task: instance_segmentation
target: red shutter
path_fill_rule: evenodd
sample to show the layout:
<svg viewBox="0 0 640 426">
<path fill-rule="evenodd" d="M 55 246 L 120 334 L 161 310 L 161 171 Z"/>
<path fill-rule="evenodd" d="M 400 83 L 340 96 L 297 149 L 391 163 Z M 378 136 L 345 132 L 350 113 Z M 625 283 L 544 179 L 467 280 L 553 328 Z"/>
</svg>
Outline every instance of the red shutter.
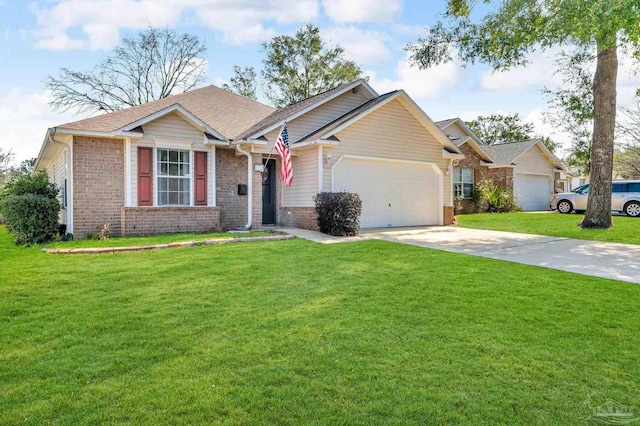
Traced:
<svg viewBox="0 0 640 426">
<path fill-rule="evenodd" d="M 197 151 L 193 154 L 195 155 L 194 182 L 194 204 L 200 206 L 207 206 L 207 152 L 199 152 Z"/>
<path fill-rule="evenodd" d="M 152 148 L 142 147 L 138 147 L 138 206 L 153 206 L 153 153 Z"/>
</svg>

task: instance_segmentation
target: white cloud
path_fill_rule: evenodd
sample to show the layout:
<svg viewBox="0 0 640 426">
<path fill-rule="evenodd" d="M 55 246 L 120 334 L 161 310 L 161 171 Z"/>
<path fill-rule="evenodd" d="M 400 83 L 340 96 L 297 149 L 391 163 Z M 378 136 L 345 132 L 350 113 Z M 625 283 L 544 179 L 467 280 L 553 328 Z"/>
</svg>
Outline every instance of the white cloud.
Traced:
<svg viewBox="0 0 640 426">
<path fill-rule="evenodd" d="M 395 69 L 396 79 L 377 78 L 376 73 L 369 71 L 370 83 L 379 93 L 383 93 L 399 89 L 404 89 L 409 95 L 415 99 L 423 99 L 436 97 L 455 87 L 458 83 L 460 66 L 455 61 L 444 64 L 428 69 L 422 70 L 417 67 L 410 65 L 408 56 L 399 61 Z"/>
<path fill-rule="evenodd" d="M 0 147 L 4 150 L 12 149 L 18 162 L 30 158 L 37 156 L 47 128 L 77 119 L 71 114 L 61 114 L 52 112 L 48 104 L 49 94 L 45 92 L 39 92 L 26 93 L 18 88 L 14 88 L 0 98 L 0 127 L 4 130 L 0 135 Z"/>
<path fill-rule="evenodd" d="M 325 12 L 329 18 L 335 22 L 341 23 L 352 22 L 390 22 L 399 18 L 403 7 L 403 0 L 322 0 Z"/>
<path fill-rule="evenodd" d="M 546 87 L 554 88 L 563 84 L 563 75 L 557 72 L 557 66 L 555 62 L 556 56 L 561 49 L 551 49 L 545 53 L 539 51 L 530 56 L 530 62 L 527 66 L 515 68 L 507 71 L 493 73 L 487 70 L 480 78 L 480 87 L 486 91 L 511 92 Z M 618 93 L 618 105 L 625 105 L 632 101 L 638 88 L 640 88 L 640 76 L 633 71 L 639 66 L 627 52 L 619 51 L 618 83 L 617 87 Z M 589 67 L 591 74 L 595 73 L 595 60 Z"/>
<path fill-rule="evenodd" d="M 554 51 L 542 52 L 538 51 L 531 55 L 529 64 L 522 67 L 513 68 L 507 71 L 499 72 L 494 72 L 488 71 L 482 74 L 480 81 L 480 86 L 483 90 L 502 92 L 516 91 L 533 87 L 554 86 L 562 84 L 562 76 L 555 73 L 556 68 L 555 61 L 555 54 L 559 51 L 553 50 Z"/>
<path fill-rule="evenodd" d="M 388 39 L 387 35 L 381 32 L 364 30 L 354 26 L 346 26 L 344 27 L 333 27 L 323 31 L 323 38 L 332 46 L 339 45 L 344 48 L 346 57 L 350 60 L 354 61 L 358 64 L 377 64 L 386 61 L 391 57 L 391 53 L 385 44 Z"/>
<path fill-rule="evenodd" d="M 572 140 L 571 135 L 559 130 L 549 123 L 545 122 L 545 115 L 548 111 L 541 109 L 532 109 L 528 114 L 524 115 L 523 122 L 528 123 L 532 123 L 534 126 L 534 133 L 538 136 L 547 136 L 561 145 L 557 154 L 561 156 L 564 155 L 566 149 L 570 147 Z"/>
<path fill-rule="evenodd" d="M 176 27 L 187 15 L 203 26 L 221 32 L 223 41 L 236 44 L 264 41 L 275 34 L 275 30 L 266 24 L 298 23 L 314 21 L 318 17 L 319 9 L 318 0 L 145 0 L 141 1 L 129 0 L 60 0 L 50 3 L 37 4 L 31 7 L 37 18 L 36 47 L 55 50 L 82 49 L 100 50 L 112 48 L 117 44 L 122 30 L 138 30 L 149 26 L 162 27 Z M 82 30 L 83 36 L 79 38 L 70 36 L 73 30 Z"/>
</svg>

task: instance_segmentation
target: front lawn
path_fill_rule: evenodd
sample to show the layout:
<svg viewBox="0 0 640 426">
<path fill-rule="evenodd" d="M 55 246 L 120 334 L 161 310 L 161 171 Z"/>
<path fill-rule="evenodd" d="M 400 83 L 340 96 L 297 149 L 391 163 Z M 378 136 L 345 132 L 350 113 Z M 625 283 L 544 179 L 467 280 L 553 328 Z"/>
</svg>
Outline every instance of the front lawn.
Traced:
<svg viewBox="0 0 640 426">
<path fill-rule="evenodd" d="M 99 255 L 47 256 L 38 247 L 18 249 L 0 227 L 0 424 L 371 424 L 580 424 L 591 414 L 584 402 L 593 393 L 633 406 L 640 407 L 640 286 L 539 268 L 379 241 L 326 245 L 296 240 Z"/>
<path fill-rule="evenodd" d="M 90 239 L 79 239 L 63 242 L 54 242 L 42 245 L 43 247 L 55 249 L 88 248 L 115 247 L 124 247 L 163 244 L 178 242 L 193 241 L 201 241 L 210 239 L 227 238 L 240 238 L 245 237 L 268 236 L 273 235 L 273 233 L 258 231 L 247 233 L 226 233 L 222 232 L 214 233 L 182 233 L 168 234 L 153 236 L 125 237 L 116 237 L 103 240 Z"/>
<path fill-rule="evenodd" d="M 640 244 L 640 218 L 632 218 L 624 216 L 613 216 L 614 228 L 604 230 L 598 229 L 583 229 L 578 226 L 584 215 L 573 214 L 547 213 L 483 213 L 478 214 L 457 215 L 456 218 L 460 226 L 471 228 L 544 235 L 579 239 L 631 244 Z"/>
</svg>

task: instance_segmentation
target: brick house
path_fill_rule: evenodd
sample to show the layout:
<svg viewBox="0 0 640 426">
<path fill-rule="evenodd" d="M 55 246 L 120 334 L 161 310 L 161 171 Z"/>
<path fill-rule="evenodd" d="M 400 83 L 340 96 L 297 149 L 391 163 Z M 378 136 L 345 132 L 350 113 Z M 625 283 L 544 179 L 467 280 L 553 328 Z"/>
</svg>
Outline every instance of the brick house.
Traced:
<svg viewBox="0 0 640 426">
<path fill-rule="evenodd" d="M 548 210 L 550 198 L 558 184 L 560 174 L 563 170 L 560 161 L 539 139 L 487 145 L 477 137 L 459 117 L 437 122 L 436 123 L 458 147 L 463 153 L 465 157 L 454 162 L 453 175 L 453 189 L 457 213 L 473 213 L 476 208 L 473 202 L 473 191 L 474 185 L 484 179 L 488 179 L 513 193 L 519 206 L 525 211 Z"/>
<path fill-rule="evenodd" d="M 318 192 L 347 190 L 359 193 L 363 201 L 362 227 L 448 224 L 453 222 L 452 161 L 465 159 L 462 152 L 403 90 L 379 95 L 362 79 L 276 110 L 271 107 L 213 86 L 198 89 L 123 110 L 49 128 L 36 162 L 36 170 L 45 170 L 61 190 L 61 221 L 77 238 L 110 224 L 115 235 L 145 235 L 172 232 L 198 232 L 279 225 L 316 228 L 312 199 Z M 273 151 L 274 143 L 285 121 L 290 135 L 294 180 L 290 187 L 283 186 L 279 174 L 280 164 Z"/>
</svg>

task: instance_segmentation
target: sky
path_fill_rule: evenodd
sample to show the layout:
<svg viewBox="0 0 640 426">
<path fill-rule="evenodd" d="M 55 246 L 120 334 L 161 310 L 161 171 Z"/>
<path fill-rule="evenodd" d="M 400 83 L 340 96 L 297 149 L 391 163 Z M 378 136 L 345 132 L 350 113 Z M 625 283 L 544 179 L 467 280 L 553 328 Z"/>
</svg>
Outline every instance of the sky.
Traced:
<svg viewBox="0 0 640 426">
<path fill-rule="evenodd" d="M 307 22 L 317 25 L 328 44 L 343 46 L 348 59 L 354 60 L 365 72 L 372 87 L 381 93 L 403 88 L 435 121 L 458 116 L 466 120 L 494 113 L 519 113 L 525 120 L 534 124 L 536 133 L 554 138 L 566 147 L 571 143 L 568 135 L 557 132 L 542 119 L 549 108 L 541 91 L 545 86 L 553 88 L 562 83 L 562 77 L 554 73 L 554 52 L 535 52 L 528 66 L 497 73 L 482 65 L 464 67 L 458 61 L 422 71 L 410 65 L 404 47 L 414 41 L 440 18 L 445 9 L 446 0 L 34 0 L 0 0 L 0 127 L 0 148 L 13 150 L 18 161 L 37 156 L 47 128 L 86 117 L 72 112 L 56 112 L 51 110 L 43 81 L 49 75 L 57 76 L 60 69 L 89 70 L 116 46 L 123 35 L 134 33 L 149 26 L 168 27 L 197 35 L 207 42 L 207 84 L 221 85 L 231 77 L 234 65 L 261 67 L 263 56 L 261 44 L 276 35 L 292 33 Z M 621 105 L 631 103 L 636 88 L 640 86 L 640 77 L 632 73 L 628 62 L 623 57 L 619 73 L 618 100 Z"/>
</svg>

